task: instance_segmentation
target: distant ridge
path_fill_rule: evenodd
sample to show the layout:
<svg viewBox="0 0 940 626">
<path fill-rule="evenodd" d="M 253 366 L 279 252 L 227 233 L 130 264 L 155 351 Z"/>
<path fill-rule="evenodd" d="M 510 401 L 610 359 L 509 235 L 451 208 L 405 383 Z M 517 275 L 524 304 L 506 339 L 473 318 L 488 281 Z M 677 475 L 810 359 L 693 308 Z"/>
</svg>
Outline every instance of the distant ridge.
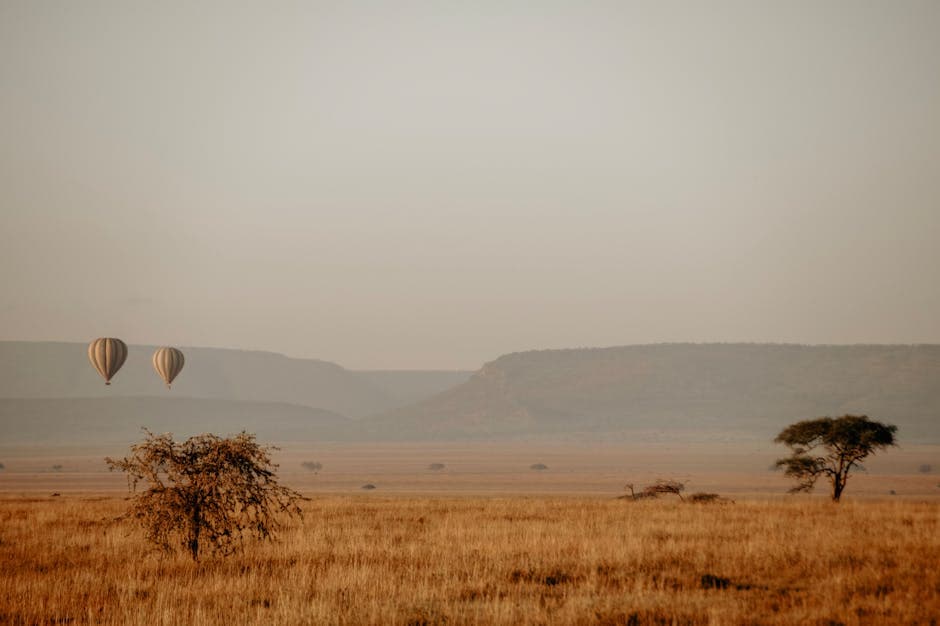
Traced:
<svg viewBox="0 0 940 626">
<path fill-rule="evenodd" d="M 285 403 L 322 409 L 355 418 L 395 408 L 433 395 L 468 378 L 471 372 L 352 372 L 332 362 L 312 359 L 294 359 L 276 353 L 212 348 L 183 347 L 187 365 L 168 392 L 154 372 L 150 361 L 154 346 L 130 345 L 127 360 L 110 387 L 106 387 L 87 361 L 86 344 L 55 342 L 28 342 L 0 341 L 0 398 L 79 398 L 145 396 L 176 398 L 183 397 Z"/>
<path fill-rule="evenodd" d="M 940 443 L 940 345 L 805 346 L 781 344 L 669 344 L 518 352 L 499 357 L 470 376 L 465 372 L 353 372 L 328 362 L 289 358 L 269 353 L 187 347 L 191 359 L 172 391 L 167 391 L 152 371 L 147 346 L 131 346 L 129 360 L 108 389 L 87 362 L 82 344 L 0 342 L 0 442 L 66 442 L 94 439 L 129 441 L 137 438 L 140 426 L 177 432 L 234 432 L 246 428 L 271 441 L 424 440 L 506 439 L 605 440 L 663 436 L 677 442 L 691 437 L 754 438 L 768 442 L 783 426 L 793 421 L 826 414 L 861 413 L 899 425 L 901 443 Z M 419 401 L 402 407 L 410 397 Z"/>
<path fill-rule="evenodd" d="M 628 438 L 640 430 L 699 432 L 732 431 L 762 438 L 772 438 L 781 427 L 793 421 L 826 414 L 863 413 L 898 424 L 902 441 L 940 441 L 940 345 L 913 345 L 806 346 L 783 344 L 661 344 L 653 345 L 532 351 L 508 354 L 486 364 L 465 383 L 426 400 L 367 420 L 364 424 L 375 439 L 445 439 L 541 436 L 566 437 L 582 432 Z"/>
</svg>

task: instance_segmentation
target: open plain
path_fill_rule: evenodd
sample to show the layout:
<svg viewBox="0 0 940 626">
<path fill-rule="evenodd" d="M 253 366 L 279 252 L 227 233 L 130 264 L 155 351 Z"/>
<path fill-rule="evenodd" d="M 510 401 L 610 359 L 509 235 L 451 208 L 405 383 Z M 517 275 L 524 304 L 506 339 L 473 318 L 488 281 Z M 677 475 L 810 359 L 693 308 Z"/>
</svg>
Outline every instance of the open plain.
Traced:
<svg viewBox="0 0 940 626">
<path fill-rule="evenodd" d="M 125 450 L 78 448 L 3 448 L 6 469 L 0 475 L 0 622 L 14 624 L 148 623 L 540 624 L 937 624 L 940 612 L 940 476 L 917 471 L 926 462 L 936 468 L 937 446 L 907 446 L 871 460 L 868 473 L 854 475 L 845 502 L 833 506 L 820 490 L 813 496 L 785 496 L 789 482 L 767 468 L 777 451 L 772 445 L 733 443 L 610 445 L 476 443 L 452 444 L 283 444 L 278 456 L 283 482 L 305 492 L 304 519 L 292 522 L 274 544 L 245 543 L 243 551 L 226 559 L 208 556 L 196 564 L 182 553 L 163 554 L 146 543 L 141 531 L 119 518 L 127 504 L 124 478 L 103 470 L 102 456 Z M 640 502 L 619 499 L 626 481 L 641 485 L 658 477 L 684 480 L 690 491 L 715 491 L 735 502 L 695 504 L 672 497 Z M 302 469 L 303 461 L 317 461 L 324 467 L 316 473 Z M 549 469 L 529 469 L 538 462 Z"/>
<path fill-rule="evenodd" d="M 365 483 L 377 486 L 376 494 L 421 495 L 569 495 L 615 497 L 623 493 L 625 483 L 644 484 L 662 478 L 683 481 L 689 491 L 710 491 L 733 497 L 770 497 L 782 495 L 792 485 L 781 473 L 770 470 L 775 459 L 784 456 L 785 449 L 771 442 L 767 440 L 599 442 L 563 442 L 541 441 L 498 442 L 344 443 L 278 442 L 273 459 L 280 465 L 278 473 L 284 483 L 309 494 L 355 494 Z M 129 450 L 129 444 L 104 446 L 30 446 L 0 445 L 0 460 L 6 467 L 0 474 L 0 494 L 23 495 L 124 493 L 128 487 L 122 475 L 107 472 L 105 456 L 123 456 Z M 940 497 L 940 444 L 906 444 L 866 460 L 866 471 L 854 474 L 847 492 L 848 497 Z M 323 468 L 315 472 L 304 469 L 303 462 L 319 462 Z M 444 465 L 440 470 L 429 469 L 432 464 Z M 538 463 L 548 469 L 531 470 Z M 919 471 L 929 465 L 931 472 Z"/>
</svg>

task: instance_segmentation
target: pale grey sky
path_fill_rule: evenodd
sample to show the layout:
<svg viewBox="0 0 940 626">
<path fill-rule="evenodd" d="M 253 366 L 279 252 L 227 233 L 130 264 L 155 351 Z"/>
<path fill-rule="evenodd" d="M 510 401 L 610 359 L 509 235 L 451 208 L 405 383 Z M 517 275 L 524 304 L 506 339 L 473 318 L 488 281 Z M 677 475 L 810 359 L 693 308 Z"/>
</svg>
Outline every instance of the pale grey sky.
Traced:
<svg viewBox="0 0 940 626">
<path fill-rule="evenodd" d="M 940 2 L 753 2 L 171 2 L 0 0 L 0 338 L 82 340 L 108 334 L 133 342 L 265 349 L 335 361 L 352 368 L 472 368 L 507 351 L 665 341 L 940 342 Z"/>
</svg>

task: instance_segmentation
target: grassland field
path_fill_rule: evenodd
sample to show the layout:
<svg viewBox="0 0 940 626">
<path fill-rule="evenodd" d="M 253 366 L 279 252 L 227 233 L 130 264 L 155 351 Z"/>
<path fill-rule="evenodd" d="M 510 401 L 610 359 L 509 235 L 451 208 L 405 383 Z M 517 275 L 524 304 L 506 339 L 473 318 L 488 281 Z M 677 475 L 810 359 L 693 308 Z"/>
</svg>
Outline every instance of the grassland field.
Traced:
<svg viewBox="0 0 940 626">
<path fill-rule="evenodd" d="M 275 544 L 248 543 L 238 555 L 192 562 L 186 555 L 155 552 L 132 527 L 115 519 L 127 506 L 122 498 L 109 496 L 4 497 L 0 501 L 0 623 L 11 624 L 690 624 L 937 624 L 940 614 L 940 505 L 935 501 L 853 499 L 837 505 L 813 497 L 737 501 L 733 504 L 693 504 L 670 500 L 644 502 L 578 497 L 418 497 L 363 495 L 314 497 L 305 506 L 304 519 L 290 525 Z"/>
<path fill-rule="evenodd" d="M 283 482 L 309 495 L 303 519 L 290 521 L 275 544 L 246 543 L 242 551 L 228 559 L 208 556 L 196 564 L 183 553 L 165 554 L 147 544 L 141 531 L 118 518 L 127 506 L 124 479 L 100 470 L 101 450 L 0 450 L 7 467 L 0 475 L 0 624 L 484 624 L 775 625 L 938 624 L 940 610 L 940 476 L 918 473 L 916 463 L 935 459 L 936 447 L 907 447 L 870 465 L 871 471 L 854 478 L 841 505 L 830 504 L 823 493 L 787 497 L 785 478 L 766 469 L 765 451 L 643 446 L 626 450 L 615 446 L 584 448 L 534 446 L 458 444 L 379 447 L 285 446 L 279 454 Z M 692 491 L 719 491 L 734 503 L 693 504 L 671 497 L 642 503 L 617 499 L 627 481 L 642 484 L 653 477 L 684 478 Z M 325 468 L 317 474 L 300 469 L 301 461 L 320 460 Z M 446 464 L 442 471 L 428 471 L 430 461 Z M 534 462 L 545 462 L 549 470 L 528 470 Z M 64 466 L 60 472 L 48 469 L 55 458 Z M 375 482 L 377 490 L 361 491 L 364 482 Z"/>
</svg>

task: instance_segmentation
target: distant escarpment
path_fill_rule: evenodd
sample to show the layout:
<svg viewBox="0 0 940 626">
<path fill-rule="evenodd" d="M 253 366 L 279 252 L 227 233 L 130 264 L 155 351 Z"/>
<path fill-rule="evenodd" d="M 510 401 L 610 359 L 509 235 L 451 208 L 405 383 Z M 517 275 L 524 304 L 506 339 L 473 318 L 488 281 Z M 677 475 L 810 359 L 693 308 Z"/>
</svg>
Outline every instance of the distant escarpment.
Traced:
<svg viewBox="0 0 940 626">
<path fill-rule="evenodd" d="M 599 438 L 628 438 L 640 433 L 723 433 L 741 437 L 772 438 L 780 428 L 793 421 L 823 415 L 862 413 L 899 425 L 902 442 L 940 442 L 940 345 L 885 345 L 811 346 L 764 344 L 662 344 L 591 349 L 547 350 L 508 354 L 484 366 L 465 383 L 416 404 L 369 418 L 363 424 L 373 439 L 432 439 L 566 437 L 579 434 Z"/>
</svg>

